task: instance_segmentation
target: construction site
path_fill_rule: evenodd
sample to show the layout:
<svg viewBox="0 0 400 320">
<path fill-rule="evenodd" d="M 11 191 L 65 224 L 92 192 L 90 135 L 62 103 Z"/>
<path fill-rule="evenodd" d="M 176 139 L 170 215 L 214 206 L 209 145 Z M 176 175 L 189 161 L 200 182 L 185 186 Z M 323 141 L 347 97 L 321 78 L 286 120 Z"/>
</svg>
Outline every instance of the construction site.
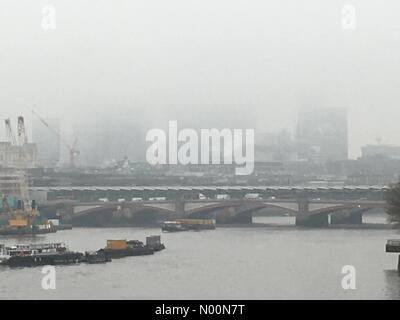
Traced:
<svg viewBox="0 0 400 320">
<path fill-rule="evenodd" d="M 6 141 L 0 142 L 0 192 L 4 198 L 4 196 L 21 199 L 21 195 L 26 193 L 28 191 L 23 187 L 28 188 L 29 183 L 26 173 L 27 170 L 35 168 L 37 165 L 37 151 L 36 144 L 28 142 L 28 137 L 25 125 L 24 118 L 20 116 L 17 123 L 17 134 L 15 134 L 12 128 L 10 119 L 5 119 Z"/>
<path fill-rule="evenodd" d="M 1 196 L 0 211 L 0 235 L 38 234 L 42 233 L 55 232 L 56 228 L 49 221 L 40 219 L 37 207 L 36 200 L 30 198 L 29 189 L 29 179 L 28 170 L 35 168 L 37 164 L 37 151 L 36 144 L 28 142 L 28 136 L 23 116 L 19 116 L 17 122 L 17 134 L 14 134 L 10 119 L 5 119 L 6 139 L 8 141 L 0 142 L 0 192 Z"/>
<path fill-rule="evenodd" d="M 0 142 L 0 168 L 35 168 L 37 165 L 37 151 L 36 144 L 28 142 L 28 136 L 25 127 L 24 119 L 21 115 L 18 119 L 17 130 L 17 136 L 13 132 L 10 119 L 5 119 L 6 141 Z"/>
</svg>

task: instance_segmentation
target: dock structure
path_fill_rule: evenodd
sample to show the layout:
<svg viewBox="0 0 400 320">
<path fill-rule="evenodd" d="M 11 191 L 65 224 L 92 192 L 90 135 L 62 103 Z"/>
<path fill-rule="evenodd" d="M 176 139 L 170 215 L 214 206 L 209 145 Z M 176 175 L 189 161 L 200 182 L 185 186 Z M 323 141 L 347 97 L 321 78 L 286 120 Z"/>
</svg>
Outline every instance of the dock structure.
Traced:
<svg viewBox="0 0 400 320">
<path fill-rule="evenodd" d="M 400 239 L 388 239 L 386 245 L 386 252 L 391 253 L 400 253 Z M 398 258 L 397 270 L 400 272 L 400 254 Z"/>
</svg>

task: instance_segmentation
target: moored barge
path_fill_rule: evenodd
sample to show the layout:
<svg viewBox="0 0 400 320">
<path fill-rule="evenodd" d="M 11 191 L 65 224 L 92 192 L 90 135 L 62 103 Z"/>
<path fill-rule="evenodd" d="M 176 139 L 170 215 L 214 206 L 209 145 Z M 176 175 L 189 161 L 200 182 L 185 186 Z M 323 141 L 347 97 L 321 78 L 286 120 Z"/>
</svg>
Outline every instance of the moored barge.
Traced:
<svg viewBox="0 0 400 320">
<path fill-rule="evenodd" d="M 161 237 L 158 235 L 154 235 L 152 236 L 146 237 L 146 247 L 150 248 L 151 249 L 155 252 L 161 251 L 161 250 L 165 249 L 165 245 L 162 243 L 161 242 Z"/>
<path fill-rule="evenodd" d="M 63 243 L 49 243 L 46 244 L 16 245 L 9 247 L 0 244 L 0 264 L 12 267 L 30 267 L 48 265 L 61 265 L 76 264 L 82 262 L 83 254 L 79 252 L 70 251 Z"/>
<path fill-rule="evenodd" d="M 400 253 L 400 239 L 388 239 L 386 245 L 386 252 L 399 253 Z"/>
<path fill-rule="evenodd" d="M 158 234 L 157 236 L 150 236 L 146 238 L 146 244 L 138 240 L 107 240 L 107 246 L 103 249 L 106 255 L 111 258 L 119 258 L 131 256 L 151 255 L 166 248 L 165 245 L 161 243 L 161 238 Z"/>
<path fill-rule="evenodd" d="M 11 246 L 0 245 L 0 265 L 12 267 L 30 267 L 48 265 L 66 265 L 82 263 L 86 263 L 93 264 L 110 262 L 114 258 L 121 258 L 131 256 L 151 255 L 155 252 L 165 249 L 165 245 L 161 243 L 160 236 L 151 236 L 146 238 L 146 246 L 143 242 L 136 240 L 108 240 L 105 248 L 94 251 L 86 251 L 85 253 L 70 251 L 64 243 L 31 244 L 27 245 L 19 244 Z"/>
<path fill-rule="evenodd" d="M 84 259 L 83 257 L 83 262 L 89 263 L 90 264 L 94 264 L 110 262 L 112 261 L 111 257 L 107 256 L 103 248 L 99 250 L 94 252 L 85 252 Z"/>
<path fill-rule="evenodd" d="M 176 219 L 178 220 L 169 221 L 165 221 L 162 226 L 162 231 L 171 232 L 175 232 L 193 230 L 207 230 L 214 229 L 216 228 L 214 219 Z"/>
<path fill-rule="evenodd" d="M 188 229 L 182 225 L 183 224 L 177 221 L 165 221 L 162 226 L 162 228 L 161 228 L 163 232 L 176 232 L 187 231 L 190 229 Z"/>
<path fill-rule="evenodd" d="M 57 228 L 52 225 L 53 224 L 47 223 L 42 223 L 44 224 L 33 225 L 29 225 L 21 227 L 5 226 L 1 227 L 0 230 L 0 235 L 8 236 L 13 235 L 19 236 L 20 235 L 32 235 L 30 236 L 36 235 L 52 233 L 57 232 Z"/>
<path fill-rule="evenodd" d="M 121 258 L 129 256 L 133 256 L 150 255 L 154 254 L 154 250 L 150 248 L 145 246 L 141 241 L 135 240 L 129 240 L 131 241 L 123 240 L 107 240 L 107 246 L 103 249 L 107 257 L 114 258 Z"/>
</svg>

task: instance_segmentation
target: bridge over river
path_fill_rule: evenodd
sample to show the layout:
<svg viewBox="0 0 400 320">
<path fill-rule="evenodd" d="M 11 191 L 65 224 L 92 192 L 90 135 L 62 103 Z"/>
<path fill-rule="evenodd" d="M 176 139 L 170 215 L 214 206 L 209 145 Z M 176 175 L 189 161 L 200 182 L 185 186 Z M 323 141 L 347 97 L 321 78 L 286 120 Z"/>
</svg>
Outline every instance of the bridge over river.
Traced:
<svg viewBox="0 0 400 320">
<path fill-rule="evenodd" d="M 163 197 L 167 200 L 180 200 L 184 199 L 189 200 L 199 199 L 200 194 L 207 198 L 213 199 L 218 195 L 224 194 L 233 199 L 242 199 L 249 193 L 257 193 L 260 198 L 267 199 L 273 197 L 281 199 L 293 199 L 304 198 L 313 199 L 318 198 L 325 199 L 348 200 L 366 199 L 371 200 L 384 200 L 383 194 L 389 188 L 386 186 L 331 186 L 327 187 L 307 186 L 89 186 L 55 186 L 51 187 L 38 187 L 30 188 L 33 198 L 44 201 L 50 200 L 67 199 L 71 199 L 83 202 L 93 202 L 97 201 L 101 198 L 106 198 L 110 201 L 116 201 L 119 199 L 124 199 L 128 201 L 134 198 L 140 198 L 144 200 L 148 200 L 155 197 Z"/>
<path fill-rule="evenodd" d="M 385 202 L 381 200 L 329 200 L 300 198 L 296 199 L 249 199 L 243 198 L 241 199 L 165 200 L 119 201 L 104 202 L 100 201 L 90 202 L 83 202 L 71 200 L 63 200 L 49 201 L 44 206 L 48 209 L 54 207 L 65 208 L 61 211 L 64 219 L 83 225 L 101 224 L 101 222 L 120 222 L 120 224 L 134 217 L 147 217 L 149 221 L 159 221 L 180 218 L 213 218 L 219 223 L 251 223 L 253 214 L 262 209 L 275 209 L 287 214 L 295 216 L 297 226 L 323 227 L 332 224 L 362 224 L 362 215 L 365 211 L 376 208 L 385 208 Z"/>
</svg>

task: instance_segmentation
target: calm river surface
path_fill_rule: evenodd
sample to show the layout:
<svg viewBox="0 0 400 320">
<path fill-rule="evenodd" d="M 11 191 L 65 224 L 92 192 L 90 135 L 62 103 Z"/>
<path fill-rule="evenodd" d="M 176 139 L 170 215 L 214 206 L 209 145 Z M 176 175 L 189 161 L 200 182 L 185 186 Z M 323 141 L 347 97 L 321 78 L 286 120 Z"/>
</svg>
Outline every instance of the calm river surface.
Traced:
<svg viewBox="0 0 400 320">
<path fill-rule="evenodd" d="M 397 254 L 384 253 L 386 240 L 390 238 L 400 238 L 400 232 L 395 230 L 313 229 L 299 229 L 289 226 L 285 227 L 235 228 L 218 228 L 212 231 L 172 233 L 162 233 L 162 239 L 167 249 L 152 256 L 128 257 L 105 264 L 64 266 L 56 267 L 56 290 L 44 290 L 41 286 L 42 277 L 41 268 L 10 269 L 6 267 L 0 268 L 0 299 L 7 299 L 284 299 L 400 299 L 400 278 L 395 270 L 397 265 Z M 160 230 L 155 228 L 75 228 L 75 229 L 37 237 L 35 242 L 64 242 L 73 250 L 93 250 L 104 247 L 107 239 L 138 239 L 144 241 L 147 235 L 160 234 Z M 341 284 L 343 275 L 340 271 L 344 265 L 353 265 L 356 269 L 356 290 L 343 290 Z M 265 218 L 254 218 L 258 222 L 292 223 L 293 217 Z M 31 238 L 0 238 L 0 243 L 10 244 L 31 242 Z M 369 216 L 370 221 L 381 222 L 382 216 Z"/>
</svg>

